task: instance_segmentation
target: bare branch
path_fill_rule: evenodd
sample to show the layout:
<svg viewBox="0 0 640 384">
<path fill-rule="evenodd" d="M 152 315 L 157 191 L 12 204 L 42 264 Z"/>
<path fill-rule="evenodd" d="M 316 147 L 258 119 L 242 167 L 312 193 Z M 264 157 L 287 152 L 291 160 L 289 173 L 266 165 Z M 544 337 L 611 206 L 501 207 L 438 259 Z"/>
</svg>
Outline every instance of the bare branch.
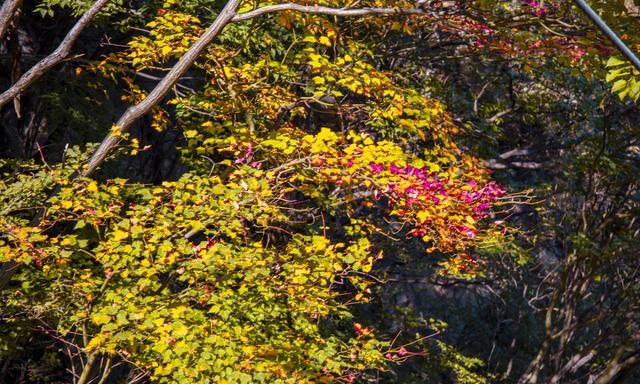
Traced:
<svg viewBox="0 0 640 384">
<path fill-rule="evenodd" d="M 482 88 L 476 97 L 475 97 L 473 106 L 473 110 L 475 114 L 478 114 L 478 104 L 479 100 L 484 94 L 487 88 L 490 84 L 488 81 Z"/>
<path fill-rule="evenodd" d="M 17 273 L 23 264 L 13 260 L 7 262 L 0 265 L 0 291 L 4 290 L 9 283 L 14 274 Z"/>
<path fill-rule="evenodd" d="M 347 8 L 334 8 L 322 6 L 305 6 L 293 3 L 285 3 L 273 5 L 265 6 L 245 13 L 239 14 L 233 17 L 232 21 L 235 22 L 246 20 L 265 14 L 283 11 L 294 11 L 306 13 L 321 14 L 337 16 L 353 16 L 376 15 L 408 15 L 412 14 L 419 15 L 424 15 L 428 14 L 424 10 L 415 8 L 355 8 L 351 9 Z"/>
<path fill-rule="evenodd" d="M 175 84 L 197 59 L 204 50 L 219 34 L 227 24 L 231 22 L 235 14 L 241 0 L 230 0 L 207 30 L 179 60 L 162 80 L 140 103 L 129 108 L 120 118 L 115 125 L 117 130 L 111 133 L 104 139 L 99 147 L 89 160 L 87 165 L 82 174 L 86 176 L 94 172 L 106 159 L 110 153 L 119 143 L 123 134 L 127 132 L 130 127 L 137 119 L 146 114 L 165 97 Z"/>
<path fill-rule="evenodd" d="M 77 384 L 86 384 L 89 379 L 91 371 L 97 359 L 98 355 L 96 352 L 90 354 L 81 374 L 77 382 Z"/>
<path fill-rule="evenodd" d="M 594 384 L 610 384 L 624 371 L 638 365 L 640 362 L 640 351 L 635 351 L 627 358 L 621 361 L 622 356 L 626 350 L 625 346 L 620 346 L 616 352 L 614 358 L 608 362 L 606 369 L 597 378 Z"/>
<path fill-rule="evenodd" d="M 0 107 L 1 107 L 18 96 L 28 87 L 53 67 L 66 59 L 69 55 L 72 47 L 81 33 L 95 17 L 100 10 L 110 1 L 108 0 L 97 0 L 77 22 L 54 52 L 36 64 L 8 89 L 0 95 Z"/>
<path fill-rule="evenodd" d="M 0 39 L 2 39 L 19 7 L 21 6 L 22 0 L 6 0 L 0 9 Z"/>
<path fill-rule="evenodd" d="M 295 108 L 301 106 L 307 106 L 308 100 L 300 100 L 284 105 L 280 106 L 277 111 L 277 116 L 272 126 L 272 129 L 276 130 L 280 128 L 291 111 Z"/>
<path fill-rule="evenodd" d="M 505 110 L 497 113 L 491 117 L 487 119 L 488 124 L 489 123 L 492 123 L 496 121 L 498 119 L 514 111 L 516 109 L 512 108 L 509 108 Z"/>
<path fill-rule="evenodd" d="M 516 148 L 511 150 L 510 150 L 499 155 L 498 157 L 501 159 L 505 160 L 515 156 L 526 156 L 531 154 L 531 151 L 527 148 Z"/>
<path fill-rule="evenodd" d="M 544 164 L 536 162 L 516 162 L 504 163 L 499 161 L 495 159 L 490 159 L 484 163 L 484 166 L 490 169 L 498 170 L 501 169 L 511 168 L 534 169 L 539 169 L 543 168 Z"/>
</svg>

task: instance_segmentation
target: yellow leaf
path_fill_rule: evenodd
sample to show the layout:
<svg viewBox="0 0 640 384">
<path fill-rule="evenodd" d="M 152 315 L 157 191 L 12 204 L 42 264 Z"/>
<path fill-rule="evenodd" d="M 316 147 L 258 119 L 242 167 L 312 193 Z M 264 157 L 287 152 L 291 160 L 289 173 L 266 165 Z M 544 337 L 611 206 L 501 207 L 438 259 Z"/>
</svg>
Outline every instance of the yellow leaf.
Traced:
<svg viewBox="0 0 640 384">
<path fill-rule="evenodd" d="M 113 238 L 118 241 L 126 239 L 129 235 L 128 233 L 118 229 L 113 232 Z"/>
<path fill-rule="evenodd" d="M 440 172 L 441 168 L 438 164 L 434 163 L 428 163 L 428 167 L 430 172 Z"/>
<path fill-rule="evenodd" d="M 184 132 L 185 137 L 188 138 L 193 138 L 197 136 L 198 135 L 198 131 L 196 130 L 188 130 Z"/>
<path fill-rule="evenodd" d="M 425 211 L 421 211 L 416 214 L 418 221 L 422 223 L 428 220 L 430 216 L 429 212 Z"/>
<path fill-rule="evenodd" d="M 165 318 L 160 318 L 153 320 L 154 326 L 155 324 L 158 328 L 159 327 L 163 325 L 165 320 L 163 319 Z"/>
<path fill-rule="evenodd" d="M 114 185 L 108 188 L 108 192 L 115 195 L 116 194 L 118 194 L 120 189 L 119 187 Z"/>
<path fill-rule="evenodd" d="M 111 320 L 110 316 L 107 315 L 102 313 L 98 313 L 100 314 L 93 315 L 91 319 L 95 324 L 100 325 L 109 323 Z"/>
<path fill-rule="evenodd" d="M 243 13 L 251 11 L 254 8 L 253 3 L 246 3 L 239 8 L 238 13 Z"/>
<path fill-rule="evenodd" d="M 321 36 L 318 41 L 319 43 L 324 45 L 327 46 L 331 46 L 331 42 L 328 37 L 325 36 Z"/>
<path fill-rule="evenodd" d="M 94 350 L 102 344 L 105 338 L 105 335 L 99 334 L 98 335 L 92 338 L 86 346 L 86 350 L 88 351 L 92 351 Z"/>
<path fill-rule="evenodd" d="M 173 319 L 177 319 L 181 318 L 183 314 L 187 311 L 188 308 L 185 306 L 181 305 L 181 306 L 176 307 L 171 310 L 172 316 Z"/>
</svg>

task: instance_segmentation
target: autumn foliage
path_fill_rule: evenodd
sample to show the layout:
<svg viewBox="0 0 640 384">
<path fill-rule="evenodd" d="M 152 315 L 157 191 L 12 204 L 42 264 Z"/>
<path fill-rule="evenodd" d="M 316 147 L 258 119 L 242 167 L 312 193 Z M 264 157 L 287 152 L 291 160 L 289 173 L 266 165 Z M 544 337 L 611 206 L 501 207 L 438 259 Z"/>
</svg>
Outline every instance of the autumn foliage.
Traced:
<svg viewBox="0 0 640 384">
<path fill-rule="evenodd" d="M 473 128 L 455 117 L 429 87 L 402 71 L 387 69 L 377 49 L 388 39 L 409 41 L 417 31 L 433 27 L 438 33 L 459 35 L 470 43 L 457 52 L 470 55 L 486 50 L 507 59 L 530 55 L 532 62 L 545 60 L 549 46 L 562 54 L 562 60 L 573 63 L 582 60 L 587 43 L 570 38 L 533 39 L 511 30 L 508 35 L 486 20 L 451 13 L 434 4 L 432 10 L 352 17 L 286 10 L 229 23 L 162 100 L 151 107 L 145 125 L 154 135 L 181 132 L 171 149 L 178 152 L 182 171 L 167 179 L 145 182 L 113 170 L 87 175 L 84 168 L 96 146 L 92 144 L 68 148 L 60 162 L 50 162 L 42 152 L 37 162 L 0 162 L 4 176 L 0 183 L 0 262 L 17 264 L 19 271 L 3 293 L 2 322 L 10 325 L 29 324 L 3 339 L 0 348 L 9 349 L 17 336 L 35 327 L 66 341 L 88 358 L 83 370 L 95 376 L 94 362 L 99 358 L 107 378 L 112 364 L 126 365 L 151 381 L 161 383 L 309 383 L 354 382 L 393 364 L 428 353 L 411 343 L 399 345 L 394 338 L 354 319 L 352 308 L 369 301 L 372 285 L 383 280 L 374 271 L 390 251 L 422 249 L 417 257 L 433 259 L 439 278 L 466 281 L 483 277 L 489 262 L 482 251 L 505 242 L 508 230 L 499 213 L 508 200 L 507 193 L 463 140 Z M 115 102 L 136 105 L 146 100 L 155 82 L 190 50 L 217 15 L 200 8 L 200 2 L 219 10 L 216 1 L 148 1 L 142 13 L 130 17 L 125 43 L 112 46 L 96 60 L 74 63 L 74 77 L 94 87 L 116 87 Z M 154 148 L 145 136 L 117 125 L 99 128 L 119 143 L 109 162 L 141 158 Z M 529 17 L 543 17 L 560 11 L 557 6 L 528 1 L 520 8 Z M 409 1 L 359 1 L 356 8 L 415 9 Z M 239 15 L 274 4 L 267 2 L 242 1 L 236 10 Z M 350 4 L 330 0 L 299 4 L 337 9 Z M 104 17 L 127 18 L 113 8 Z M 468 382 L 484 380 L 471 375 Z"/>
</svg>

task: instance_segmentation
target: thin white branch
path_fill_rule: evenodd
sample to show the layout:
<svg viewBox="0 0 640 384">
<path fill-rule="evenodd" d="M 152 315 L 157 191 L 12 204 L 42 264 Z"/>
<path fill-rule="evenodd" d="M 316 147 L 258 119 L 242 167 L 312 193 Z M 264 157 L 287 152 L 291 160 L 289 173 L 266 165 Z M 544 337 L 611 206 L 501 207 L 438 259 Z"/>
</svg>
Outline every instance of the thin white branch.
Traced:
<svg viewBox="0 0 640 384">
<path fill-rule="evenodd" d="M 514 111 L 514 108 L 509 108 L 505 110 L 497 113 L 491 117 L 487 119 L 487 122 L 492 123 L 496 121 L 498 119 Z"/>
<path fill-rule="evenodd" d="M 387 15 L 408 15 L 412 14 L 419 15 L 423 15 L 427 14 L 424 10 L 416 8 L 334 8 L 322 6 L 306 6 L 293 3 L 285 3 L 266 6 L 244 13 L 235 15 L 232 21 L 235 22 L 244 21 L 264 14 L 285 11 L 295 11 L 305 13 L 320 14 L 338 16 L 342 16 Z"/>
<path fill-rule="evenodd" d="M 484 94 L 487 88 L 490 84 L 488 81 L 482 88 L 476 97 L 475 97 L 473 106 L 473 110 L 475 114 L 478 114 L 478 104 L 479 100 Z"/>
<path fill-rule="evenodd" d="M 531 152 L 529 148 L 516 148 L 511 150 L 510 150 L 499 155 L 498 157 L 503 160 L 508 159 L 512 157 L 519 156 L 526 156 L 530 154 L 531 154 Z"/>
<path fill-rule="evenodd" d="M 1 107 L 18 96 L 28 87 L 53 67 L 63 61 L 69 56 L 72 47 L 81 33 L 95 17 L 100 10 L 110 1 L 108 0 L 97 0 L 78 21 L 65 37 L 54 52 L 36 64 L 8 89 L 0 95 L 0 107 Z"/>
</svg>

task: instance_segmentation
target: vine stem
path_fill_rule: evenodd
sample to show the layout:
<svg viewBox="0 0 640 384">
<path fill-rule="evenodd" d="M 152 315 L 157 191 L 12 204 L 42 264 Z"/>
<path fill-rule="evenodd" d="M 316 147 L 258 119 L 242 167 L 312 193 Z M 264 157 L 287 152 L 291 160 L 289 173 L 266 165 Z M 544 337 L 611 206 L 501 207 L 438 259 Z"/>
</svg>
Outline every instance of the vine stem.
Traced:
<svg viewBox="0 0 640 384">
<path fill-rule="evenodd" d="M 92 369 L 97 359 L 98 355 L 95 351 L 89 355 L 89 356 L 81 374 L 76 384 L 86 384 L 89 377 Z"/>
</svg>

